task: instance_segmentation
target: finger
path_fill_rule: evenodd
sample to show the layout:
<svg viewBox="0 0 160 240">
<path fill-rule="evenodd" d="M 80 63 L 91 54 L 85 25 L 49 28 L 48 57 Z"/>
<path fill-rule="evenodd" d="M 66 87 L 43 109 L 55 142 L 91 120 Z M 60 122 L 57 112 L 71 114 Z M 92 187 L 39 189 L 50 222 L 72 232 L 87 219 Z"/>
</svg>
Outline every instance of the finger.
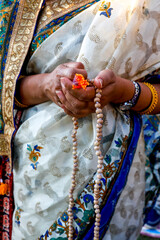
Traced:
<svg viewBox="0 0 160 240">
<path fill-rule="evenodd" d="M 74 109 L 79 109 L 79 110 L 87 108 L 86 107 L 86 105 L 87 103 L 83 101 L 80 101 L 73 96 L 67 92 L 65 94 L 61 91 L 56 91 L 56 93 L 58 97 L 59 98 L 61 103 L 69 110 L 73 112 L 76 110 Z"/>
<path fill-rule="evenodd" d="M 92 102 L 86 102 L 80 101 L 75 98 L 71 95 L 70 94 L 64 95 L 62 91 L 56 91 L 58 98 L 59 98 L 62 105 L 61 107 L 65 110 L 66 113 L 72 116 L 80 117 L 88 115 L 90 113 L 95 111 L 94 103 Z"/>
<path fill-rule="evenodd" d="M 94 85 L 98 88 L 104 88 L 110 84 L 114 83 L 114 79 L 115 75 L 114 75 L 113 71 L 106 69 L 108 70 L 104 70 L 100 72 L 97 76 L 94 81 Z"/>
<path fill-rule="evenodd" d="M 82 69 L 73 67 L 69 67 L 65 65 L 60 65 L 62 66 L 57 67 L 56 72 L 57 77 L 66 77 L 72 80 L 74 79 L 76 73 L 81 74 L 85 77 L 83 78 L 87 78 L 87 73 L 85 69 Z"/>
<path fill-rule="evenodd" d="M 92 113 L 92 112 L 85 109 L 77 113 L 73 112 L 72 112 L 65 107 L 63 107 L 63 109 L 65 112 L 67 114 L 73 117 L 80 118 L 87 116 L 91 113 Z"/>
<path fill-rule="evenodd" d="M 68 67 L 76 68 L 83 69 L 85 68 L 83 64 L 84 63 L 78 62 L 70 62 L 62 64 Z"/>
<path fill-rule="evenodd" d="M 69 104 L 71 103 L 67 101 L 64 107 L 71 113 L 72 113 L 72 116 L 79 117 L 77 118 L 82 117 L 89 115 L 91 113 L 95 112 L 95 107 L 93 102 L 86 102 L 85 101 L 85 105 L 82 104 L 84 104 L 82 101 L 81 103 L 77 101 L 74 102 L 74 104 L 72 100 L 72 104 Z"/>
<path fill-rule="evenodd" d="M 56 91 L 57 105 L 58 105 L 63 108 L 64 106 L 65 101 L 66 103 L 66 99 L 62 91 L 60 90 L 56 90 L 55 93 Z"/>
<path fill-rule="evenodd" d="M 48 98 L 53 102 L 58 105 L 58 106 L 63 107 L 63 105 L 57 94 L 52 94 L 52 92 L 50 93 L 48 93 Z M 58 90 L 57 91 L 58 93 Z"/>
<path fill-rule="evenodd" d="M 93 101 L 93 99 L 95 95 L 95 88 L 93 87 L 87 87 L 86 90 L 82 89 L 73 89 L 72 86 L 73 83 L 67 78 L 63 77 L 60 79 L 61 83 L 61 84 L 64 94 L 68 94 L 66 93 L 68 92 L 73 96 L 79 100 L 82 101 Z"/>
</svg>

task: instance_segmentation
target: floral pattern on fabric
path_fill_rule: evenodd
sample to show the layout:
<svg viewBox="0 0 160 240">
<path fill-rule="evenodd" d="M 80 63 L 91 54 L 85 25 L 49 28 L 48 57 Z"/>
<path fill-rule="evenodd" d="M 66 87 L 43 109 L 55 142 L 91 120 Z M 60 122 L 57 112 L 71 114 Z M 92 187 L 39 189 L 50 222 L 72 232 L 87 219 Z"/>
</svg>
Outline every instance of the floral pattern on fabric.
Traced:
<svg viewBox="0 0 160 240">
<path fill-rule="evenodd" d="M 36 145 L 33 147 L 33 150 L 32 148 L 28 143 L 27 148 L 27 149 L 30 153 L 29 154 L 29 159 L 32 163 L 30 164 L 34 170 L 37 170 L 37 166 L 39 163 L 38 161 L 40 156 L 41 156 L 40 150 L 44 148 L 43 147 Z"/>
<path fill-rule="evenodd" d="M 94 182 L 96 177 L 96 173 L 93 178 L 81 193 L 79 197 L 75 201 L 75 206 L 73 207 L 74 221 L 74 239 L 82 239 L 82 237 L 85 232 L 87 227 L 93 219 L 95 215 L 93 206 L 94 198 Z M 100 191 L 100 202 L 103 206 L 103 200 L 107 198 L 108 193 L 107 192 L 108 188 L 114 183 L 115 174 L 119 172 L 122 164 L 124 155 L 128 144 L 128 136 L 120 137 L 115 141 L 115 146 L 110 150 L 111 154 L 104 157 L 103 176 L 101 180 Z M 59 234 L 63 240 L 68 239 L 68 230 L 69 232 L 68 223 L 68 213 L 64 212 L 52 226 L 48 229 L 44 235 L 40 236 L 39 240 L 48 239 L 52 240 L 59 239 Z M 117 155 L 119 155 L 119 159 L 113 160 Z M 52 238 L 49 237 L 52 235 Z"/>
<path fill-rule="evenodd" d="M 20 226 L 20 223 L 21 213 L 23 210 L 22 209 L 18 207 L 15 214 L 15 218 L 16 220 L 15 221 L 18 226 Z"/>
<path fill-rule="evenodd" d="M 137 73 L 137 64 L 136 66 L 137 60 L 137 52 L 135 52 L 133 47 L 133 51 L 135 54 L 135 59 L 136 59 L 135 64 L 134 61 L 134 55 L 132 59 L 129 55 L 131 51 L 128 51 L 126 47 L 126 42 L 128 37 L 132 35 L 133 37 L 133 32 L 136 40 L 138 40 L 136 42 L 128 41 L 137 48 L 137 45 L 143 47 L 145 43 L 143 40 L 147 39 L 146 38 L 142 39 L 141 36 L 141 31 L 137 33 L 137 31 L 135 32 L 131 30 L 131 35 L 128 34 L 130 34 L 129 30 L 130 28 L 125 31 L 125 35 L 118 30 L 121 29 L 121 25 L 125 26 L 126 21 L 129 22 L 129 15 L 127 10 L 124 16 L 124 24 L 123 21 L 119 21 L 119 17 L 110 28 L 115 28 L 116 32 L 117 35 L 114 37 L 110 36 L 108 43 L 109 43 L 113 42 L 112 47 L 108 46 L 104 51 L 103 46 L 104 46 L 104 37 L 107 36 L 106 32 L 111 33 L 109 32 L 113 32 L 108 30 L 110 26 L 110 22 L 108 21 L 104 21 L 106 22 L 104 23 L 109 22 L 108 26 L 103 27 L 104 33 L 105 34 L 101 34 L 96 27 L 97 25 L 99 29 L 99 25 L 94 22 L 94 23 L 91 27 L 88 33 L 88 43 L 86 46 L 87 50 L 94 45 L 94 49 L 93 53 L 95 53 L 95 57 L 90 55 L 90 51 L 88 56 L 85 50 L 86 49 L 82 49 L 81 55 L 79 56 L 78 60 L 83 62 L 89 73 L 94 75 L 97 74 L 97 71 L 101 70 L 101 67 L 105 68 L 106 66 L 116 71 L 121 70 L 120 67 L 122 64 L 122 71 L 120 71 L 123 76 L 129 78 L 129 79 Z M 57 35 L 51 36 L 54 38 L 49 38 L 45 41 L 47 41 L 46 46 L 49 48 L 48 40 L 49 40 L 56 45 L 54 46 L 51 45 L 51 51 L 50 48 L 48 51 L 51 56 L 52 60 L 56 62 L 57 65 L 57 57 L 55 53 L 55 58 L 50 54 L 54 53 L 55 48 L 56 49 L 58 53 L 62 48 L 61 55 L 61 56 L 64 62 L 67 58 L 67 60 L 71 60 L 70 59 L 67 54 L 65 56 L 65 49 L 68 54 L 71 45 L 70 43 L 68 48 L 63 47 L 62 43 L 66 43 L 67 35 L 69 32 L 70 34 L 69 30 L 74 29 L 72 25 L 73 24 L 72 20 L 67 23 L 66 32 L 62 34 L 62 38 L 59 37 L 58 32 L 60 35 L 60 30 L 55 33 Z M 55 128 L 52 136 L 52 140 L 54 144 L 56 144 L 57 148 L 53 150 L 56 151 L 60 145 L 59 146 L 59 142 L 62 140 L 60 139 L 65 139 L 64 143 L 68 142 L 69 137 L 67 136 L 65 131 L 65 135 L 59 137 L 59 141 L 55 141 L 55 139 L 59 133 L 58 130 L 57 123 L 58 125 L 58 120 L 62 121 L 60 126 L 61 126 L 62 129 L 63 123 L 65 123 L 64 126 L 65 128 L 66 121 L 63 122 L 63 119 L 60 119 L 61 114 L 58 112 L 57 114 L 50 118 L 52 119 L 56 118 L 56 128 Z M 141 183 L 141 189 L 140 193 L 142 194 L 143 190 L 143 185 L 144 181 L 141 179 L 141 175 L 143 175 L 142 171 L 140 172 L 141 167 L 140 163 L 142 158 L 142 154 L 143 150 L 139 149 L 139 155 L 137 156 L 138 160 L 135 165 L 137 165 L 132 167 L 132 170 L 135 166 L 135 172 L 134 177 L 132 177 L 135 182 L 134 187 L 137 183 Z M 116 150 L 112 152 L 107 154 L 106 156 L 109 163 L 109 169 L 113 170 L 109 172 L 111 175 L 114 169 L 113 167 L 118 165 L 119 164 L 118 160 L 119 158 L 115 157 Z M 57 162 L 58 162 L 63 158 L 58 156 L 60 158 L 58 158 L 54 156 L 52 159 L 60 160 L 53 163 L 57 165 L 56 167 L 52 165 L 51 166 L 53 171 L 52 172 L 54 175 L 56 172 L 56 177 L 62 178 L 68 171 L 69 167 L 65 168 L 66 170 L 65 172 L 61 171 L 61 169 L 58 165 Z M 50 134 L 51 125 L 51 121 L 49 121 L 49 131 L 45 132 L 41 131 L 42 129 L 39 130 L 40 139 L 43 138 L 43 140 L 46 144 L 47 147 L 50 144 L 48 140 L 48 134 Z M 92 203 L 92 199 L 86 191 L 83 196 L 83 203 L 84 201 L 83 207 L 87 205 L 88 209 Z M 137 186 L 130 189 L 130 185 L 128 191 L 129 192 L 130 190 L 131 194 L 130 195 L 126 194 L 122 200 L 121 206 L 123 206 L 123 202 L 128 196 L 130 197 L 132 201 L 134 195 L 136 195 L 137 190 L 136 188 Z M 54 193 L 52 187 L 51 189 L 52 185 L 47 182 L 45 186 L 47 185 L 47 197 L 53 196 L 55 197 L 58 192 Z M 32 66 L 37 66 L 41 60 L 43 55 L 42 53 L 43 51 L 44 44 L 42 44 L 40 49 L 41 49 L 39 53 L 40 57 L 37 57 L 37 63 L 33 61 L 34 62 L 30 62 Z M 47 211 L 41 211 L 41 206 L 39 203 L 38 207 L 39 205 L 38 211 L 36 207 L 37 212 L 35 212 L 37 218 L 43 214 L 44 213 L 43 219 L 44 223 L 46 221 L 44 219 L 47 214 Z M 26 180 L 27 184 L 28 187 L 28 182 L 30 183 L 34 179 L 29 176 L 30 172 L 29 172 L 25 169 L 24 173 L 26 177 L 25 182 Z M 139 215 L 138 214 L 141 210 L 142 209 L 142 205 L 135 204 L 135 201 L 133 200 L 130 206 L 133 205 L 133 211 L 136 206 L 138 206 L 140 211 L 139 212 L 138 210 L 136 215 L 134 216 L 138 216 L 137 220 L 141 216 Z M 51 234 L 52 230 L 55 226 L 56 225 L 52 225 L 52 227 L 46 232 L 46 236 L 43 238 L 51 237 Z M 136 27 L 137 25 L 136 19 L 141 20 L 139 12 L 130 11 L 135 13 L 135 23 Z M 120 130 L 117 134 L 115 145 L 119 145 L 121 141 L 118 141 L 118 135 L 119 137 L 121 131 Z M 23 188 L 19 190 L 24 193 L 23 197 L 21 193 L 21 198 L 20 200 L 24 198 L 25 199 L 28 192 L 23 192 Z M 106 121 L 111 129 L 113 121 L 109 121 L 108 116 Z M 80 34 L 84 32 L 78 31 L 77 36 L 78 34 L 78 39 L 77 43 L 80 39 Z M 98 66 L 97 62 L 99 59 L 102 60 L 101 65 L 103 66 Z M 110 161 L 109 155 L 115 156 L 114 157 L 116 158 Z M 77 223 L 79 223 L 79 218 L 78 218 L 81 212 L 79 210 L 78 212 Z M 41 65 L 43 66 L 48 63 L 50 59 L 46 58 L 48 60 Z M 26 122 L 24 122 L 23 125 L 24 129 L 23 130 L 23 135 L 24 135 Z M 140 226 L 139 221 L 137 221 L 136 222 L 134 226 L 139 226 Z M 32 221 L 33 227 L 31 226 L 33 230 L 34 230 L 36 224 Z M 118 230 L 119 225 L 116 225 L 116 230 L 119 234 L 119 228 Z M 128 231 L 133 229 L 128 229 L 127 235 L 126 237 L 130 235 L 130 231 Z M 75 57 L 76 58 L 77 57 L 79 52 L 75 52 L 74 58 Z M 47 54 L 46 49 L 44 49 L 44 56 L 48 55 Z M 64 210 L 61 203 L 60 202 L 61 208 L 63 211 L 67 208 L 65 206 Z M 115 49 L 118 51 L 116 52 L 115 52 L 114 56 L 111 55 Z M 125 208 L 123 213 L 121 214 L 124 219 L 124 215 L 126 209 Z M 87 211 L 85 217 L 89 219 L 89 216 Z M 53 65 L 48 67 L 51 69 L 54 68 L 54 63 L 53 64 Z M 32 119 L 32 122 L 28 123 L 28 125 L 32 125 L 34 119 Z M 120 58 L 119 60 L 118 58 L 118 53 L 122 53 L 123 54 L 119 56 Z M 119 122 L 116 117 L 116 115 L 114 112 L 114 119 L 116 118 L 117 122 Z M 61 226 L 62 220 L 60 219 L 61 220 L 57 223 Z M 142 59 L 144 60 L 142 62 L 140 58 L 140 62 L 145 63 L 146 59 Z M 41 171 L 41 176 L 46 177 L 43 175 L 44 171 Z M 100 20 L 103 19 L 102 17 L 97 14 Z M 107 48 L 109 54 L 103 54 L 105 53 Z M 23 155 L 21 159 L 20 157 L 20 162 L 24 163 L 22 159 Z M 137 9 L 137 10 L 142 9 L 140 5 Z M 123 50 L 127 50 L 127 51 L 127 55 L 126 52 L 125 54 Z M 35 128 L 33 132 L 30 130 L 31 135 L 34 131 L 35 132 Z M 66 156 L 67 161 L 64 161 L 65 165 L 68 160 Z M 74 44 L 72 44 L 72 49 L 73 51 Z M 118 4 L 122 2 L 117 0 Z M 68 23 L 72 22 L 70 27 Z M 85 136 L 87 137 L 87 132 L 85 132 Z M 69 151 L 69 147 L 67 147 L 67 152 Z M 32 189 L 35 187 L 33 181 L 33 185 Z M 79 24 L 79 22 L 75 22 L 75 24 Z M 118 45 L 121 41 L 122 45 Z M 71 54 L 73 58 L 73 54 L 74 50 Z M 92 65 L 92 63 L 95 63 L 95 66 Z M 46 114 L 50 113 L 49 112 L 49 111 L 45 113 Z M 125 121 L 125 128 L 127 124 Z M 114 128 L 114 133 L 116 136 L 115 130 Z M 59 151 L 58 154 L 62 152 L 63 151 Z M 87 197 L 85 198 L 85 194 L 87 194 Z M 108 137 L 109 138 L 111 136 L 106 136 L 106 138 Z M 38 48 L 36 52 L 37 54 L 38 52 Z M 35 56 L 33 54 L 33 60 Z M 139 78 L 139 75 L 135 77 Z M 82 139 L 84 135 L 82 133 Z M 48 150 L 52 149 L 48 147 Z M 17 172 L 17 178 L 19 177 Z M 52 216 L 56 216 L 53 213 Z M 126 217 L 126 222 L 128 223 L 127 219 Z M 40 168 L 35 172 L 37 173 L 39 169 Z M 45 169 L 41 169 L 44 170 L 48 173 Z M 84 15 L 83 17 L 88 17 Z M 144 67 L 143 65 L 139 67 Z M 69 122 L 67 121 L 68 125 L 69 125 Z M 38 179 L 40 183 L 42 182 Z M 111 16 L 114 17 L 114 14 Z M 76 48 L 78 44 L 77 45 L 75 44 Z M 64 50 L 64 55 L 63 52 L 63 48 Z M 108 56 L 108 59 L 105 58 Z M 26 127 L 27 131 L 29 130 Z M 24 137 L 22 136 L 21 140 Z M 78 232 L 76 231 L 75 235 Z M 108 65 L 108 61 L 110 61 L 109 63 Z M 128 117 L 128 121 L 129 123 L 129 119 Z M 128 133 L 124 135 L 124 136 L 128 134 Z M 136 225 L 136 223 L 138 222 L 138 224 Z M 123 227 L 120 229 L 124 229 Z M 81 25 L 84 27 L 86 26 Z M 36 125 L 35 121 L 34 124 Z M 128 3 L 128 1 L 125 2 Z M 96 51 L 97 49 L 98 53 Z M 126 58 L 123 57 L 126 56 Z M 41 144 L 40 141 L 39 144 Z M 43 183 L 42 186 L 44 186 Z M 80 208 L 75 209 L 76 210 Z M 33 232 L 34 235 L 34 231 L 31 232 Z M 143 15 L 142 18 L 144 17 Z M 154 55 L 155 57 L 155 52 Z M 103 58 L 104 55 L 104 60 Z M 123 128 L 123 123 L 122 126 Z M 53 137 L 54 134 L 54 139 Z M 113 149 L 115 148 L 114 146 Z M 113 165 L 111 164 L 114 163 Z M 63 166 L 62 164 L 61 167 Z M 42 192 L 41 195 L 42 197 Z M 130 219 L 129 217 L 128 220 Z M 84 227 L 83 225 L 82 228 Z M 55 238 L 50 238 L 53 239 Z M 66 131 L 66 127 L 65 130 Z"/>
<path fill-rule="evenodd" d="M 44 40 L 48 38 L 48 37 L 62 26 L 67 22 L 78 14 L 80 13 L 89 7 L 96 2 L 100 1 L 98 0 L 96 0 L 91 3 L 89 3 L 65 15 L 54 20 L 53 20 L 43 28 L 37 33 L 35 33 L 34 38 L 31 45 L 30 51 L 30 55 L 32 55 L 34 52 Z"/>
<path fill-rule="evenodd" d="M 100 6 L 99 11 L 101 11 L 100 15 L 104 15 L 105 17 L 110 18 L 111 16 L 111 12 L 113 9 L 114 8 L 110 8 L 111 4 L 111 2 L 106 1 L 102 1 L 101 5 Z"/>
</svg>

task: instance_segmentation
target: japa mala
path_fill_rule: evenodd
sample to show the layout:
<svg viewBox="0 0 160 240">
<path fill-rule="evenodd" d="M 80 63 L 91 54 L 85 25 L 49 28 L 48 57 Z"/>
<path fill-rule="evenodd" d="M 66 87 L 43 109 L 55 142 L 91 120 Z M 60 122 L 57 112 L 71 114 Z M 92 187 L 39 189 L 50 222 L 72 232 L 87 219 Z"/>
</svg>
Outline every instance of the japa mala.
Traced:
<svg viewBox="0 0 160 240">
<path fill-rule="evenodd" d="M 99 240 L 99 235 L 100 221 L 101 217 L 99 205 L 99 200 L 100 184 L 102 176 L 101 175 L 103 171 L 102 169 L 103 163 L 103 157 L 100 148 L 100 144 L 102 136 L 103 116 L 103 115 L 100 102 L 102 89 L 96 89 L 96 94 L 94 99 L 95 107 L 96 111 L 95 112 L 97 117 L 96 132 L 96 139 L 94 143 L 94 147 L 96 154 L 98 158 L 97 169 L 97 179 L 95 180 L 94 189 L 94 201 L 95 219 L 94 236 L 94 240 Z M 72 140 L 73 142 L 73 167 L 71 179 L 71 186 L 69 192 L 69 205 L 68 209 L 69 221 L 69 240 L 73 240 L 73 231 L 74 233 L 73 224 L 73 214 L 72 209 L 74 205 L 74 202 L 73 193 L 75 189 L 76 183 L 76 173 L 78 170 L 78 166 L 77 145 L 77 138 L 76 136 L 78 128 L 78 119 L 74 117 L 72 118 L 73 124 Z M 73 85 L 72 87 L 73 89 L 80 88 L 86 89 L 86 87 L 90 84 L 94 85 L 94 80 L 87 80 L 80 74 L 76 74 L 73 81 Z"/>
</svg>

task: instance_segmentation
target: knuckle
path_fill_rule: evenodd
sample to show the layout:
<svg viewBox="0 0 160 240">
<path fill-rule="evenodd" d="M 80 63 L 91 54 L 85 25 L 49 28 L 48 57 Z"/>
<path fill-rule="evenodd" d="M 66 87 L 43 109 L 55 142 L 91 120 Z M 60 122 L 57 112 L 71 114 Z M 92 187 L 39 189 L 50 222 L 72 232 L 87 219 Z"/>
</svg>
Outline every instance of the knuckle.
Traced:
<svg viewBox="0 0 160 240">
<path fill-rule="evenodd" d="M 89 97 L 85 90 L 80 91 L 82 92 L 79 91 L 78 99 L 81 101 L 85 101 L 89 99 Z"/>
<path fill-rule="evenodd" d="M 108 68 L 107 72 L 110 79 L 114 79 L 115 75 L 113 71 L 109 69 Z"/>
<path fill-rule="evenodd" d="M 79 100 L 82 101 L 84 101 L 85 98 L 86 100 L 85 95 L 86 94 L 81 93 L 79 96 Z"/>
<path fill-rule="evenodd" d="M 80 113 L 78 109 L 74 109 L 73 112 L 73 114 L 78 116 Z"/>
<path fill-rule="evenodd" d="M 77 111 L 76 109 L 78 108 L 78 104 L 74 101 L 71 103 L 74 110 Z"/>
<path fill-rule="evenodd" d="M 76 62 L 76 67 L 79 68 L 84 68 L 84 67 L 83 63 L 79 62 Z"/>
<path fill-rule="evenodd" d="M 75 69 L 73 68 L 69 68 L 68 71 L 68 77 L 71 79 L 73 79 L 76 73 Z"/>
<path fill-rule="evenodd" d="M 58 65 L 55 69 L 56 75 L 60 75 L 63 69 L 64 70 L 66 68 L 64 64 L 62 64 Z"/>
<path fill-rule="evenodd" d="M 107 76 L 108 79 L 114 79 L 115 75 L 113 71 L 109 69 L 105 69 L 101 71 L 99 75 L 100 77 L 103 76 Z"/>
</svg>

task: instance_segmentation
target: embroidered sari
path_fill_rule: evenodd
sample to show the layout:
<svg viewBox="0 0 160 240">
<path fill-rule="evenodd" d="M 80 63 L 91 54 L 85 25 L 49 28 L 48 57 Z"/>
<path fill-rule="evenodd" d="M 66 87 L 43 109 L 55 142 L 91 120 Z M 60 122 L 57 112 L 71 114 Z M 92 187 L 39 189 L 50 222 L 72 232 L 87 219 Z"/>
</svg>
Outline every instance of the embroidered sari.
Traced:
<svg viewBox="0 0 160 240">
<path fill-rule="evenodd" d="M 84 64 L 90 78 L 94 78 L 100 71 L 106 68 L 112 69 L 117 74 L 130 80 L 142 80 L 150 73 L 159 69 L 158 45 L 159 33 L 157 29 L 160 4 L 156 1 L 113 1 L 109 8 L 105 8 L 106 1 L 46 1 L 43 6 L 42 1 L 23 1 L 10 2 L 2 7 L 5 13 L 2 18 L 8 20 L 8 26 L 5 37 L 8 41 L 2 43 L 3 53 L 1 76 L 3 80 L 2 106 L 1 153 L 3 162 L 12 163 L 10 142 L 15 128 L 12 107 L 16 81 L 21 73 L 32 74 L 50 72 L 59 64 L 70 61 L 80 61 Z M 71 118 L 65 114 L 62 109 L 51 102 L 47 102 L 24 111 L 21 120 L 21 124 L 14 139 L 13 157 L 14 177 L 14 190 L 15 208 L 13 218 L 13 228 L 12 239 L 68 239 L 68 196 L 72 166 L 71 136 L 72 124 Z M 103 136 L 101 146 L 104 157 L 103 176 L 101 183 L 100 198 L 101 217 L 100 239 L 136 239 L 140 231 L 143 221 L 142 217 L 144 202 L 144 165 L 145 161 L 143 137 L 141 133 L 141 120 L 139 116 L 131 112 L 123 112 L 111 105 L 107 105 L 103 110 L 104 117 Z M 74 239 L 93 239 L 94 218 L 93 201 L 93 188 L 96 175 L 96 167 L 97 159 L 93 149 L 93 144 L 95 136 L 95 125 L 96 121 L 95 113 L 79 120 L 78 144 L 79 170 L 77 177 L 77 185 L 75 193 L 74 220 Z M 12 183 L 11 172 L 12 166 L 8 164 L 9 171 L 6 166 L 4 180 Z M 7 223 L 3 228 L 3 239 L 12 235 Z M 12 210 L 9 216 L 7 210 L 3 215 L 3 219 L 11 222 Z M 154 22 L 155 28 L 150 29 L 151 34 L 149 38 L 145 30 Z M 12 199 L 11 187 L 6 197 L 7 201 Z M 6 18 L 7 7 L 11 10 Z M 19 111 L 16 116 L 16 122 L 20 115 Z"/>
</svg>

